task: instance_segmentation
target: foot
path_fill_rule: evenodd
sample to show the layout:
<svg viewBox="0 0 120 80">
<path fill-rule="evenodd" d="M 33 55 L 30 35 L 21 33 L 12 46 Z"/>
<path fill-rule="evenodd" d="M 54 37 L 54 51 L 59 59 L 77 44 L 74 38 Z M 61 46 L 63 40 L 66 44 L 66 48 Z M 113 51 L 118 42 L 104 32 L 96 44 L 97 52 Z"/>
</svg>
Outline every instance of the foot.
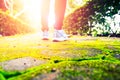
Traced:
<svg viewBox="0 0 120 80">
<path fill-rule="evenodd" d="M 49 40 L 49 36 L 48 31 L 44 31 L 42 34 L 42 40 Z"/>
<path fill-rule="evenodd" d="M 59 42 L 68 40 L 68 37 L 66 33 L 62 30 L 55 30 L 54 33 L 53 38 L 53 42 Z"/>
</svg>

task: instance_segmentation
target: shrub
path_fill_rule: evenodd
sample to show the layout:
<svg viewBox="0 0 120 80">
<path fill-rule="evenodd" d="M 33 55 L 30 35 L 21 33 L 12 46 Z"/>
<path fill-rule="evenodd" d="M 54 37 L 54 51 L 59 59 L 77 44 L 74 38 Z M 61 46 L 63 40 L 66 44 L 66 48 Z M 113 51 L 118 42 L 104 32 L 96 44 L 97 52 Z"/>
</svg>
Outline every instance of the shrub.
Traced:
<svg viewBox="0 0 120 80">
<path fill-rule="evenodd" d="M 27 24 L 26 24 L 20 20 L 18 19 L 16 19 L 6 13 L 2 11 L 0 11 L 0 35 L 7 36 L 9 36 L 17 34 L 22 34 L 32 32 L 35 30 L 33 29 Z"/>
<path fill-rule="evenodd" d="M 85 6 L 81 6 L 83 7 L 79 7 L 76 9 L 65 18 L 64 23 L 64 28 L 70 33 L 74 33 L 74 31 L 80 32 L 78 33 L 80 34 L 87 33 L 87 32 L 89 29 L 88 25 L 88 21 L 90 16 L 90 10 Z"/>
</svg>

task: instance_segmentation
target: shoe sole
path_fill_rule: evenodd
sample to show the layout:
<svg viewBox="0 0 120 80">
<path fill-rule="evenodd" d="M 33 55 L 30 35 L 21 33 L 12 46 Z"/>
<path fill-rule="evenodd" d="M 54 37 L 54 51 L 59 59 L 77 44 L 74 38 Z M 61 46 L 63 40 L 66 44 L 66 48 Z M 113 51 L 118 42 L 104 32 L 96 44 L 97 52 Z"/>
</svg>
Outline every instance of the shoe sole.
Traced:
<svg viewBox="0 0 120 80">
<path fill-rule="evenodd" d="M 44 38 L 41 40 L 50 40 L 48 38 Z"/>
<path fill-rule="evenodd" d="M 68 40 L 53 40 L 53 42 L 61 42 L 66 41 Z"/>
<path fill-rule="evenodd" d="M 60 42 L 62 41 L 54 40 L 52 41 L 55 42 Z"/>
</svg>

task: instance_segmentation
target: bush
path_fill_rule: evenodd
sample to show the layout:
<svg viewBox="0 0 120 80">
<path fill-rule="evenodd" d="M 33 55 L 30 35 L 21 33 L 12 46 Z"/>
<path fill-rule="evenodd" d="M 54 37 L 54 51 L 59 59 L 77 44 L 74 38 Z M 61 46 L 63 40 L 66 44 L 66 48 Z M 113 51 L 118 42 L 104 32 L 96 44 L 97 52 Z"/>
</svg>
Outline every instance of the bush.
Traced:
<svg viewBox="0 0 120 80">
<path fill-rule="evenodd" d="M 70 33 L 74 33 L 74 31 L 77 32 L 75 31 L 80 32 L 79 34 L 87 33 L 87 32 L 89 29 L 88 25 L 88 21 L 90 16 L 90 12 L 89 8 L 85 7 L 87 6 L 81 6 L 83 7 L 79 7 L 76 9 L 65 18 L 64 23 L 64 28 Z"/>
<path fill-rule="evenodd" d="M 17 34 L 22 34 L 31 32 L 35 31 L 30 27 L 28 26 L 30 25 L 25 24 L 25 23 L 18 19 L 16 19 L 12 17 L 4 12 L 0 11 L 0 35 L 7 36 L 9 36 Z"/>
</svg>

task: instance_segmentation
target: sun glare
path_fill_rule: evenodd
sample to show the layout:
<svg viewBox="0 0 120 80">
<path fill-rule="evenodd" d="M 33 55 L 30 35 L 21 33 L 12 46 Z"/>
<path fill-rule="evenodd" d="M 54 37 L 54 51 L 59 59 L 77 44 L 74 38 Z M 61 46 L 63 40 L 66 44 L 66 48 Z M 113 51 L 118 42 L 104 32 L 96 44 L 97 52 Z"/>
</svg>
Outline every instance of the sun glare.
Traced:
<svg viewBox="0 0 120 80">
<path fill-rule="evenodd" d="M 41 0 L 27 0 L 25 1 L 23 0 L 23 5 L 20 5 L 26 7 L 26 10 L 24 12 L 26 15 L 27 20 L 29 20 L 31 26 L 33 26 L 33 27 L 38 29 L 39 27 L 40 29 L 41 23 L 40 19 L 41 21 L 41 15 L 40 17 L 41 11 L 40 13 L 41 9 L 40 11 L 42 2 Z M 54 11 L 53 12 L 54 9 L 53 8 L 54 0 L 51 0 L 51 5 L 50 3 L 51 7 L 50 5 L 50 11 L 48 19 L 49 24 L 48 22 L 48 25 L 49 27 L 53 26 L 55 22 Z"/>
<path fill-rule="evenodd" d="M 55 20 L 54 7 L 54 2 L 55 4 L 54 0 L 51 0 L 50 7 L 50 11 L 48 19 L 48 23 L 49 27 L 51 27 L 55 24 Z"/>
<path fill-rule="evenodd" d="M 23 2 L 23 5 L 20 6 L 24 7 L 23 6 L 27 9 L 23 12 L 26 14 L 27 21 L 28 19 L 30 23 L 29 24 L 35 28 L 37 29 L 40 28 L 41 24 L 41 20 L 40 22 L 41 19 L 41 15 L 40 17 L 41 11 L 40 13 L 41 9 L 42 0 L 19 0 Z M 54 4 L 55 0 L 49 0 L 51 1 L 50 4 L 50 10 L 48 20 L 48 26 L 51 27 L 54 25 L 55 21 L 54 8 Z M 75 2 L 81 4 L 82 2 L 82 0 L 75 0 Z"/>
</svg>

